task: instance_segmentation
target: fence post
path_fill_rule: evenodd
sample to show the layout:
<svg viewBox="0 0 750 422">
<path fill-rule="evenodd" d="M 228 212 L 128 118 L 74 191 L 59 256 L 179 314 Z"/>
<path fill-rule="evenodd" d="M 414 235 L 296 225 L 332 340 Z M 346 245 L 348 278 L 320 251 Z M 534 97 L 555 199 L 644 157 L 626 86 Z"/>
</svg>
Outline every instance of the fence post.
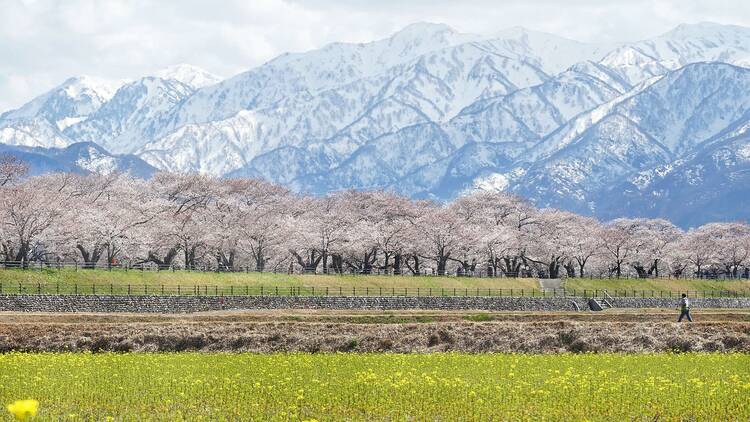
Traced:
<svg viewBox="0 0 750 422">
<path fill-rule="evenodd" d="M 37 294 L 41 294 L 41 283 L 37 283 Z"/>
</svg>

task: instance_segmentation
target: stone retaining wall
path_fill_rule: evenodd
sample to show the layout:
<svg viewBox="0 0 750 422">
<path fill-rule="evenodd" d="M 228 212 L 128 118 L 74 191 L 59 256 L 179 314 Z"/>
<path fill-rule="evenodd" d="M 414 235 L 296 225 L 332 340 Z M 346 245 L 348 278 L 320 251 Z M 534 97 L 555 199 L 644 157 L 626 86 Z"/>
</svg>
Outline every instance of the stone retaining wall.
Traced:
<svg viewBox="0 0 750 422">
<path fill-rule="evenodd" d="M 256 309 L 345 309 L 390 310 L 422 309 L 427 310 L 476 310 L 499 311 L 555 311 L 588 310 L 587 300 L 580 298 L 562 297 L 540 298 L 518 297 L 366 297 L 304 296 L 172 296 L 78 295 L 0 295 L 0 311 L 31 312 L 102 312 L 186 313 L 221 310 Z M 644 298 L 615 298 L 613 303 L 616 308 L 677 308 L 678 299 Z M 750 298 L 707 298 L 690 300 L 694 308 L 750 308 Z"/>
<path fill-rule="evenodd" d="M 625 298 L 615 297 L 611 302 L 615 308 L 665 308 L 674 309 L 679 308 L 679 298 Z M 750 308 L 750 298 L 690 298 L 691 308 Z"/>
</svg>

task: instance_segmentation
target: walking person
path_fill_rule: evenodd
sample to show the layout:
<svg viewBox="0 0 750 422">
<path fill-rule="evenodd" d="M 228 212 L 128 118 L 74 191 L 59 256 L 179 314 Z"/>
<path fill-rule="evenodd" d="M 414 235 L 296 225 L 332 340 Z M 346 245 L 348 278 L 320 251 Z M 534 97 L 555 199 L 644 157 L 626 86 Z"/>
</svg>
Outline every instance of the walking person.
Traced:
<svg viewBox="0 0 750 422">
<path fill-rule="evenodd" d="M 683 317 L 687 317 L 688 321 L 691 322 L 693 321 L 690 312 L 690 302 L 685 293 L 683 293 L 680 302 L 681 313 L 678 319 L 678 323 L 682 321 Z"/>
</svg>

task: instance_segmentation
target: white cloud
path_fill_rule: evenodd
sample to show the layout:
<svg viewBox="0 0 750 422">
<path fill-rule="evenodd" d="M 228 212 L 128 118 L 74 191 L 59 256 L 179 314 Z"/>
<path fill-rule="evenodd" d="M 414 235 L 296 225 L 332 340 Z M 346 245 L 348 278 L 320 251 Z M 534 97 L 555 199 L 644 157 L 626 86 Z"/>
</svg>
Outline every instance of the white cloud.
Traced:
<svg viewBox="0 0 750 422">
<path fill-rule="evenodd" d="M 750 3 L 745 0 L 717 0 L 710 2 L 694 0 L 632 0 L 504 1 L 476 0 L 469 2 L 441 0 L 380 0 L 375 2 L 366 0 L 228 0 L 213 2 L 194 0 L 149 1 L 145 0 L 0 0 L 0 110 L 18 106 L 71 76 L 82 74 L 110 78 L 133 78 L 176 63 L 191 63 L 223 76 L 229 76 L 258 65 L 286 51 L 305 51 L 335 41 L 362 42 L 384 37 L 410 23 L 417 21 L 444 22 L 463 32 L 493 33 L 507 27 L 519 25 L 584 41 L 630 41 L 652 36 L 683 22 L 712 21 L 750 26 Z"/>
</svg>

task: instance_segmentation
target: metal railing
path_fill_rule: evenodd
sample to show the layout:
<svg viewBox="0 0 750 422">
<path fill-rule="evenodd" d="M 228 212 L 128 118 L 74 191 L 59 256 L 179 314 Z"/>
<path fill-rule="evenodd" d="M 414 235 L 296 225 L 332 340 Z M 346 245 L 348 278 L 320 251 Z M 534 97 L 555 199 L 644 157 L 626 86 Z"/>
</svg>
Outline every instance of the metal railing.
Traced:
<svg viewBox="0 0 750 422">
<path fill-rule="evenodd" d="M 644 290 L 561 289 L 550 290 L 534 289 L 496 288 L 385 287 L 327 286 L 231 285 L 138 284 L 108 283 L 47 283 L 9 282 L 0 280 L 0 294 L 5 295 L 132 295 L 185 296 L 321 296 L 438 297 L 444 296 L 461 297 L 526 297 L 539 298 L 560 297 L 593 298 L 606 297 L 610 299 L 617 298 L 665 298 L 678 299 L 683 292 L 692 298 L 749 297 L 750 290 L 704 290 L 682 291 Z"/>
</svg>

